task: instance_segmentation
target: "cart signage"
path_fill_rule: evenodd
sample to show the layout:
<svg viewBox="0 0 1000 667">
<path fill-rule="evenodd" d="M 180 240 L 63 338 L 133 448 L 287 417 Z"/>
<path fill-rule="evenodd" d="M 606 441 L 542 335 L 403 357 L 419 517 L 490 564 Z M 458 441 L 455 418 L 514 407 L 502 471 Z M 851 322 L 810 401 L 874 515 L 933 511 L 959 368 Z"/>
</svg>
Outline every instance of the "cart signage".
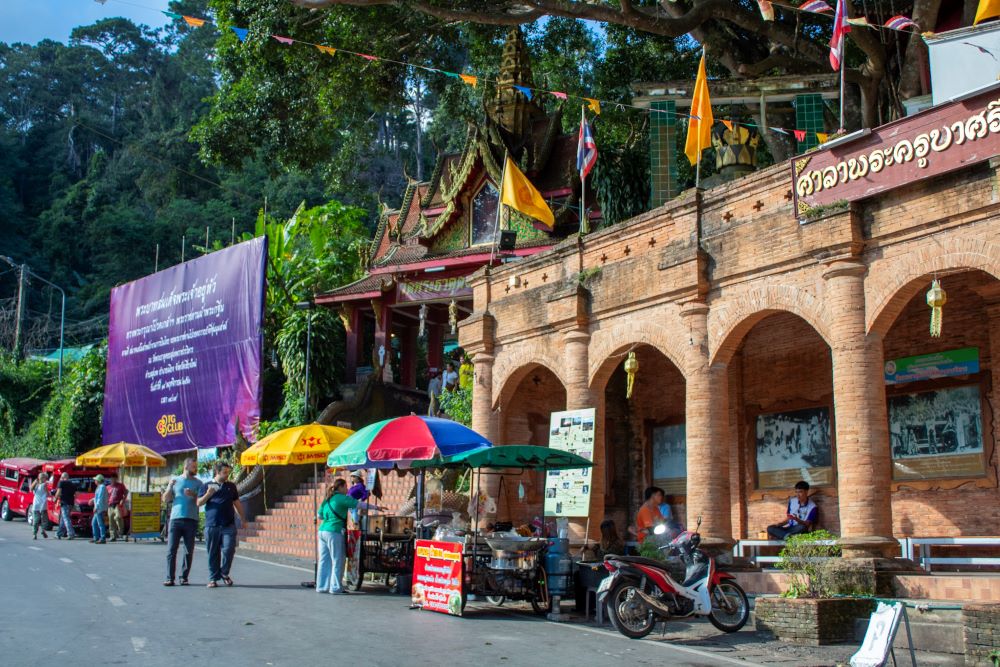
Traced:
<svg viewBox="0 0 1000 667">
<path fill-rule="evenodd" d="M 161 528 L 160 521 L 160 493 L 151 492 L 132 492 L 130 496 L 131 502 L 131 535 L 136 538 L 144 538 L 159 537 Z"/>
<path fill-rule="evenodd" d="M 590 504 L 592 467 L 578 469 L 560 470 L 550 470 L 546 472 L 545 487 L 544 512 L 545 516 L 571 517 L 588 517 L 590 512 Z M 574 453 L 588 460 L 593 461 L 596 409 L 586 409 L 551 413 L 549 441 L 548 446 L 552 449 Z"/>
<path fill-rule="evenodd" d="M 462 616 L 463 598 L 463 543 L 416 540 L 411 595 L 412 603 L 424 609 L 458 616 Z"/>
</svg>

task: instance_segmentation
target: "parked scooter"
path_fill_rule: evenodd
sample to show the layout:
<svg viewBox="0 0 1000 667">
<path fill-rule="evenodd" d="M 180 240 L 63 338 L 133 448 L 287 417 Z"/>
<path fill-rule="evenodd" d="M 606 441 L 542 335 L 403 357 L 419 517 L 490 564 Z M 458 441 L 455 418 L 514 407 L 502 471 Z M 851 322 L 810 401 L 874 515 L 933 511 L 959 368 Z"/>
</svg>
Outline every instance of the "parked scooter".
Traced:
<svg viewBox="0 0 1000 667">
<path fill-rule="evenodd" d="M 724 632 L 736 632 L 745 625 L 749 617 L 749 604 L 746 594 L 730 574 L 717 569 L 715 560 L 699 549 L 700 535 L 695 531 L 683 531 L 658 548 L 679 555 L 686 569 L 684 583 L 680 584 L 672 579 L 666 563 L 642 557 L 610 555 L 605 557 L 604 566 L 611 574 L 601 582 L 597 595 L 597 603 L 606 605 L 607 614 L 613 625 L 624 636 L 637 639 L 647 636 L 658 622 L 665 622 L 674 617 L 706 616 L 715 627 Z M 654 536 L 667 535 L 667 525 L 661 524 L 654 528 Z"/>
</svg>

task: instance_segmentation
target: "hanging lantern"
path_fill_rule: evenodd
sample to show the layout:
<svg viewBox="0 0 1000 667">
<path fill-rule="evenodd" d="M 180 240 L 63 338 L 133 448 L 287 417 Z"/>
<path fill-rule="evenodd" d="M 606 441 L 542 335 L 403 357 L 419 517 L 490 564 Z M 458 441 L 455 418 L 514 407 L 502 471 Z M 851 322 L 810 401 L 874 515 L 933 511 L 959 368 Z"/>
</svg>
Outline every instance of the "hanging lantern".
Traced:
<svg viewBox="0 0 1000 667">
<path fill-rule="evenodd" d="M 419 320 L 418 337 L 422 339 L 425 335 L 425 330 L 428 308 L 427 304 L 422 304 L 419 309 Z"/>
<path fill-rule="evenodd" d="M 624 364 L 624 368 L 627 377 L 626 399 L 632 399 L 635 378 L 639 365 L 638 361 L 634 352 L 629 352 L 626 360 Z"/>
<path fill-rule="evenodd" d="M 456 300 L 452 300 L 449 305 L 449 322 L 451 329 L 451 335 L 457 335 L 458 315 L 458 308 Z"/>
<path fill-rule="evenodd" d="M 930 335 L 936 338 L 941 336 L 943 308 L 947 301 L 947 296 L 945 290 L 940 286 L 940 282 L 937 279 L 933 279 L 931 287 L 926 294 L 926 304 L 931 307 Z"/>
</svg>

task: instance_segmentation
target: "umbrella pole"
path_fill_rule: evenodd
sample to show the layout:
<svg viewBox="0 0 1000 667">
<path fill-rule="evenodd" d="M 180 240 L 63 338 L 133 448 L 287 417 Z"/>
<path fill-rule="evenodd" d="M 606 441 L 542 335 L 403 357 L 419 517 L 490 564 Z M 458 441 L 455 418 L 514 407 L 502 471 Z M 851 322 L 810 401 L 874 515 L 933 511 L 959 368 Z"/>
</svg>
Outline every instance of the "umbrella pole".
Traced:
<svg viewBox="0 0 1000 667">
<path fill-rule="evenodd" d="M 318 470 L 317 465 L 314 461 L 314 478 L 316 485 L 313 495 L 313 524 L 314 546 L 314 578 L 312 582 L 301 581 L 301 586 L 305 588 L 315 588 L 318 577 L 318 533 L 317 500 L 320 483 L 318 476 Z"/>
</svg>

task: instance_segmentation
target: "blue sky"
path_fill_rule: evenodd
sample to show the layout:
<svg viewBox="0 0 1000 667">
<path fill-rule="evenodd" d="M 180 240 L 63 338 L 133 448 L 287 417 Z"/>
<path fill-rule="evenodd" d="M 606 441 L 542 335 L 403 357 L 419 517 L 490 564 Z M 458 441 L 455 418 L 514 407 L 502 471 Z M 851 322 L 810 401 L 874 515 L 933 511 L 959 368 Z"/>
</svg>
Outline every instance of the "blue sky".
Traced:
<svg viewBox="0 0 1000 667">
<path fill-rule="evenodd" d="M 107 0 L 103 5 L 93 0 L 0 0 L 0 42 L 24 42 L 33 44 L 47 38 L 63 42 L 68 41 L 71 30 L 78 25 L 87 25 L 103 18 L 122 16 L 143 24 L 156 27 L 165 25 L 168 20 L 160 11 L 167 8 L 168 0 Z"/>
</svg>

